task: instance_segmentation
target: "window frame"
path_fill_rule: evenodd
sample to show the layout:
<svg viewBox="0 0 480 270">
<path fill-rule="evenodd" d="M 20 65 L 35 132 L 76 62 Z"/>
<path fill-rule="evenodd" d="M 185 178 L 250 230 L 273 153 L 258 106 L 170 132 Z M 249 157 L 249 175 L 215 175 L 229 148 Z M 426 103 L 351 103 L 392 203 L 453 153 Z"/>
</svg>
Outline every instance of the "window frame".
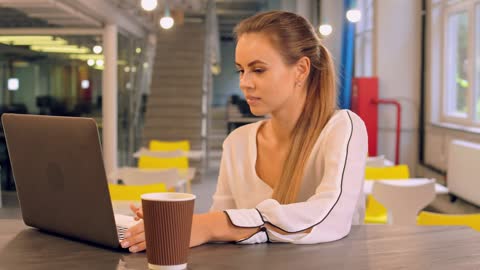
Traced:
<svg viewBox="0 0 480 270">
<path fill-rule="evenodd" d="M 474 25 L 473 30 L 473 39 L 472 50 L 473 60 L 471 64 L 472 66 L 472 77 L 473 93 L 472 91 L 473 97 L 473 105 L 474 111 L 473 115 L 473 119 L 480 127 L 480 113 L 477 118 L 476 112 L 477 106 L 477 101 L 480 105 L 480 1 L 475 1 L 473 7 L 473 12 L 474 16 L 473 19 Z"/>
<path fill-rule="evenodd" d="M 477 5 L 480 5 L 480 0 L 465 0 L 461 1 L 444 1 L 445 7 L 442 22 L 443 31 L 442 32 L 442 66 L 441 71 L 442 77 L 440 99 L 440 121 L 442 122 L 474 127 L 480 127 L 480 119 L 475 120 L 475 108 L 476 96 L 475 89 L 477 89 L 475 74 L 475 50 L 476 46 L 475 41 L 475 30 L 476 15 L 480 16 L 480 14 L 476 14 L 476 9 Z M 453 15 L 462 12 L 466 12 L 468 20 L 468 28 L 467 53 L 468 65 L 466 74 L 469 84 L 466 97 L 467 101 L 467 115 L 465 118 L 460 116 L 456 117 L 452 114 L 448 114 L 448 105 L 447 101 L 448 93 L 448 67 L 447 63 L 449 47 L 448 46 L 448 19 Z"/>
</svg>

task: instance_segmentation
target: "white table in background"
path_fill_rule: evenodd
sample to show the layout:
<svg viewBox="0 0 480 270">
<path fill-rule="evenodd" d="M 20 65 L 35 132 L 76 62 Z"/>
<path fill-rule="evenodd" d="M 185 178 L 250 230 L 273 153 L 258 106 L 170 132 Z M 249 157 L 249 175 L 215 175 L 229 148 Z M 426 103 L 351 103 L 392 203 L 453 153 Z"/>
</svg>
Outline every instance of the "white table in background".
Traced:
<svg viewBox="0 0 480 270">
<path fill-rule="evenodd" d="M 160 158 L 169 158 L 186 157 L 193 160 L 199 160 L 203 157 L 204 153 L 202 151 L 198 150 L 182 151 L 183 150 L 167 151 L 153 151 L 149 150 L 143 147 L 133 154 L 133 158 L 138 158 L 142 156 L 146 156 Z"/>
</svg>

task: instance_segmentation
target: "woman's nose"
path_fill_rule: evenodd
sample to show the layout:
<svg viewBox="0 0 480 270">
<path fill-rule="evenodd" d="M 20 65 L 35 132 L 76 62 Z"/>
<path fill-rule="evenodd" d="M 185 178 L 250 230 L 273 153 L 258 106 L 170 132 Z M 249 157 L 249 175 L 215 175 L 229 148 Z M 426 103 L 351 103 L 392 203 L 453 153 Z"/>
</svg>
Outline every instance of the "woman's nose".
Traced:
<svg viewBox="0 0 480 270">
<path fill-rule="evenodd" d="M 244 73 L 240 78 L 240 82 L 239 83 L 240 89 L 245 90 L 252 88 L 253 88 L 253 83 L 249 74 L 248 73 Z"/>
</svg>

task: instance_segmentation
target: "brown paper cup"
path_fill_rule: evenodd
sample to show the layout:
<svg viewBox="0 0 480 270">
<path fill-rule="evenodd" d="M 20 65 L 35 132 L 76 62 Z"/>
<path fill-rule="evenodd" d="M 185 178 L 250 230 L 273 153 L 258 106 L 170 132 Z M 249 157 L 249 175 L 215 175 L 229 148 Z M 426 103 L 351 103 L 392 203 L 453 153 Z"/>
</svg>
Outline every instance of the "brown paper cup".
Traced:
<svg viewBox="0 0 480 270">
<path fill-rule="evenodd" d="M 149 193 L 141 195 L 143 212 L 147 252 L 148 265 L 150 269 L 173 270 L 187 269 L 187 263 L 193 214 L 195 195 L 184 193 Z"/>
</svg>

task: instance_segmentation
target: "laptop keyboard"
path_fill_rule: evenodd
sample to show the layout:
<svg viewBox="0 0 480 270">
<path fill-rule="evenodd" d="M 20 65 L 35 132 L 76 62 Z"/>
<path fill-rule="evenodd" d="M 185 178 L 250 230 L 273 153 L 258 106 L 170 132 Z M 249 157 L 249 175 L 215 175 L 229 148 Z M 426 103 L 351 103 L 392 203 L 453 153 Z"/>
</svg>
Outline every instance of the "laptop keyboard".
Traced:
<svg viewBox="0 0 480 270">
<path fill-rule="evenodd" d="M 116 225 L 118 237 L 120 241 L 125 239 L 125 234 L 128 229 L 127 227 L 117 225 L 117 227 Z"/>
<path fill-rule="evenodd" d="M 119 240 L 121 241 L 121 240 L 125 239 L 125 234 L 128 229 L 129 228 L 137 224 L 140 221 L 135 221 L 133 217 L 119 214 L 114 214 L 115 219 L 116 227 Z"/>
</svg>

